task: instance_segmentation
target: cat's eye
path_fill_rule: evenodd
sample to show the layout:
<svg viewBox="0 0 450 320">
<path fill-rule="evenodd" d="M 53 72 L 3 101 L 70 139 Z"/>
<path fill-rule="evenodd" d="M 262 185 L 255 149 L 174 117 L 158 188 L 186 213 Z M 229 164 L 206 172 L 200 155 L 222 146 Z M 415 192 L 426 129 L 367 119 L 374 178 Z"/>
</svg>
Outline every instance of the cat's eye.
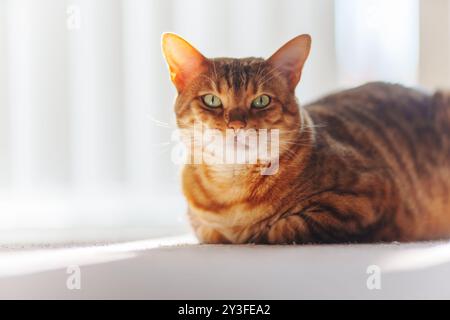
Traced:
<svg viewBox="0 0 450 320">
<path fill-rule="evenodd" d="M 202 97 L 202 99 L 206 106 L 207 106 L 211 108 L 217 108 L 222 106 L 222 101 L 216 96 L 212 94 L 207 94 Z"/>
<path fill-rule="evenodd" d="M 261 95 L 252 101 L 252 107 L 259 109 L 265 108 L 266 107 L 270 104 L 271 100 L 271 98 L 267 95 Z"/>
</svg>

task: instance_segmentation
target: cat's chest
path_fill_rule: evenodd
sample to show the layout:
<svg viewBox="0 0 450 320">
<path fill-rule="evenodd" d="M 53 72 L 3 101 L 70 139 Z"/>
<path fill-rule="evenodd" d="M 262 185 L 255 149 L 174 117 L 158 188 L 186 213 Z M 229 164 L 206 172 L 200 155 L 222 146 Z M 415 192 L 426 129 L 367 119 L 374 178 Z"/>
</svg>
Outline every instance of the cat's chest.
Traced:
<svg viewBox="0 0 450 320">
<path fill-rule="evenodd" d="M 192 225 L 197 235 L 202 242 L 211 243 L 223 243 L 225 242 L 240 243 L 248 242 L 248 240 L 255 232 L 254 228 L 258 229 L 262 228 L 274 216 L 274 209 L 270 204 L 262 203 L 257 204 L 241 203 L 229 206 L 224 210 L 216 211 L 196 206 L 195 203 L 189 203 L 189 214 Z"/>
<path fill-rule="evenodd" d="M 283 211 L 282 205 L 283 201 L 290 192 L 288 188 L 282 188 L 283 191 L 277 190 L 276 183 L 270 188 L 267 180 L 262 184 L 242 183 L 242 181 L 236 181 L 232 183 L 215 179 L 211 176 L 202 179 L 202 175 L 193 170 L 187 169 L 183 175 L 183 190 L 189 206 L 189 213 L 192 224 L 199 238 L 204 242 L 211 243 L 224 242 L 241 243 L 248 242 L 254 235 L 259 233 L 265 228 L 275 221 Z"/>
</svg>

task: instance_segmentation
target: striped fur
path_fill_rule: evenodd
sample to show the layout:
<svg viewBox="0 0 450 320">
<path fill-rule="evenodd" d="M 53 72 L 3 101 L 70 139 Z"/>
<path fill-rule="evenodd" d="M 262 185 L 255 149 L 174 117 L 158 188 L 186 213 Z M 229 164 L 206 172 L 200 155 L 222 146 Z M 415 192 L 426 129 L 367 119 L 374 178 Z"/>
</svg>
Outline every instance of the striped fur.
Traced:
<svg viewBox="0 0 450 320">
<path fill-rule="evenodd" d="M 281 129 L 280 171 L 274 176 L 262 176 L 255 165 L 186 165 L 183 170 L 183 190 L 189 205 L 189 216 L 198 238 L 205 243 L 265 243 L 269 244 L 410 241 L 446 238 L 450 236 L 450 94 L 442 92 L 431 95 L 397 85 L 381 83 L 372 83 L 350 90 L 330 95 L 301 109 L 285 78 L 270 66 L 267 61 L 259 58 L 233 59 L 208 59 L 207 68 L 179 94 L 175 104 L 178 124 L 181 128 L 188 128 L 199 121 L 211 128 L 225 130 L 228 113 L 237 107 L 248 113 L 248 128 Z M 214 93 L 222 99 L 224 106 L 218 110 L 206 110 L 198 97 L 206 93 Z M 249 107 L 251 99 L 265 92 L 274 98 L 269 109 L 255 111 Z"/>
</svg>

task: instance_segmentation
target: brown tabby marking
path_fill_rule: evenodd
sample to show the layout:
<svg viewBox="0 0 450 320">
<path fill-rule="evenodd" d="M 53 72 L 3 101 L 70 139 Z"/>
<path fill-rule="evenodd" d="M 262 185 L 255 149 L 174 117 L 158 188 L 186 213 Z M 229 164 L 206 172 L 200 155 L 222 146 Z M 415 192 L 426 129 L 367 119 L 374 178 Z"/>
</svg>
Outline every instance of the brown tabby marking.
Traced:
<svg viewBox="0 0 450 320">
<path fill-rule="evenodd" d="M 397 85 L 374 83 L 328 96 L 301 109 L 293 93 L 309 50 L 307 38 L 296 38 L 267 60 L 257 58 L 237 59 L 207 59 L 176 35 L 166 34 L 163 45 L 173 79 L 179 93 L 175 106 L 179 127 L 186 128 L 200 121 L 209 127 L 224 130 L 235 112 L 246 119 L 246 128 L 280 129 L 280 171 L 274 176 L 261 176 L 255 165 L 186 165 L 183 172 L 183 190 L 189 205 L 189 216 L 198 238 L 204 243 L 263 243 L 276 244 L 299 243 L 325 243 L 426 240 L 450 237 L 450 94 L 439 92 L 433 96 Z M 211 93 L 217 95 L 223 101 L 223 107 L 216 110 L 207 110 L 199 97 Z M 273 101 L 266 110 L 254 110 L 249 107 L 252 99 L 263 93 L 270 95 Z"/>
</svg>

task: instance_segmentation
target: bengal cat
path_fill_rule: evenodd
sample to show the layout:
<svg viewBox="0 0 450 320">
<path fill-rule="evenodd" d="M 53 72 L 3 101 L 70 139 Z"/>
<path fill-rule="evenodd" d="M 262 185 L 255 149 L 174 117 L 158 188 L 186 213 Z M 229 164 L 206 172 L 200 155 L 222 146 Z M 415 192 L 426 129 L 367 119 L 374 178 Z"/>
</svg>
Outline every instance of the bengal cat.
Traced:
<svg viewBox="0 0 450 320">
<path fill-rule="evenodd" d="M 187 42 L 175 34 L 165 33 L 162 39 L 163 52 L 168 63 L 171 77 L 178 93 L 175 105 L 178 126 L 183 129 L 192 128 L 196 122 L 224 133 L 228 128 L 237 132 L 248 129 L 279 129 L 279 170 L 273 175 L 263 175 L 259 169 L 268 164 L 223 164 L 197 163 L 185 165 L 182 174 L 183 191 L 187 199 L 191 223 L 199 240 L 204 243 L 261 243 L 265 244 L 377 242 L 390 241 L 413 241 L 445 238 L 450 236 L 450 93 L 438 92 L 433 95 L 398 85 L 382 83 L 372 83 L 353 89 L 333 94 L 307 106 L 300 107 L 295 96 L 295 91 L 311 46 L 311 38 L 307 35 L 298 36 L 287 43 L 268 59 L 256 58 L 235 59 L 229 58 L 208 59 Z"/>
</svg>

